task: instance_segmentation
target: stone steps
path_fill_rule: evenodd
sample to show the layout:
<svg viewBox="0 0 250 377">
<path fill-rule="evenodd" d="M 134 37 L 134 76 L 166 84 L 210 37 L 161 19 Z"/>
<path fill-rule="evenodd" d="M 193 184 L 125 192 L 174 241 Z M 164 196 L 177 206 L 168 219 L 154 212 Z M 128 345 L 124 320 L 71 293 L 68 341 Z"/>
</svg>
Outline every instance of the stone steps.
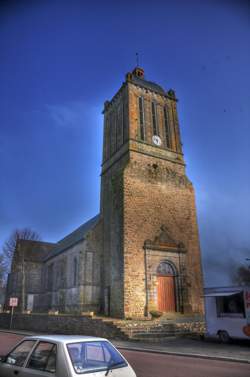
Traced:
<svg viewBox="0 0 250 377">
<path fill-rule="evenodd" d="M 145 321 L 140 323 L 136 322 L 132 323 L 120 322 L 116 323 L 116 325 L 120 330 L 123 333 L 127 335 L 129 339 L 145 341 L 154 341 L 168 339 L 171 337 L 175 337 L 178 331 L 177 327 L 172 323 L 171 324 L 167 323 L 156 323 L 153 321 Z"/>
<path fill-rule="evenodd" d="M 113 329 L 115 328 L 117 329 L 116 333 L 122 339 L 127 339 L 142 341 L 147 341 L 154 342 L 168 340 L 175 337 L 185 335 L 191 335 L 194 333 L 189 325 L 192 324 L 191 320 L 186 318 L 178 319 L 176 322 L 172 319 L 154 320 L 120 320 L 108 318 L 99 318 L 97 319 L 102 321 L 109 327 Z M 195 321 L 192 323 L 197 323 Z"/>
<path fill-rule="evenodd" d="M 144 329 L 146 328 L 140 328 L 130 329 L 118 327 L 121 331 L 127 334 L 132 334 L 143 333 L 147 334 L 148 333 L 160 333 L 164 332 L 169 333 L 174 333 L 178 330 L 177 329 L 173 328 L 166 328 L 160 327 L 154 328 L 150 328 Z"/>
<path fill-rule="evenodd" d="M 141 342 L 150 343 L 160 343 L 167 342 L 171 340 L 176 339 L 176 336 L 171 335 L 167 335 L 159 338 L 158 336 L 153 337 L 155 336 L 139 337 L 141 336 L 130 338 L 130 340 Z"/>
<path fill-rule="evenodd" d="M 133 334 L 133 338 L 146 338 L 155 337 L 159 338 L 171 336 L 175 336 L 177 334 L 174 331 L 172 332 L 154 332 L 142 333 L 140 332 Z"/>
</svg>

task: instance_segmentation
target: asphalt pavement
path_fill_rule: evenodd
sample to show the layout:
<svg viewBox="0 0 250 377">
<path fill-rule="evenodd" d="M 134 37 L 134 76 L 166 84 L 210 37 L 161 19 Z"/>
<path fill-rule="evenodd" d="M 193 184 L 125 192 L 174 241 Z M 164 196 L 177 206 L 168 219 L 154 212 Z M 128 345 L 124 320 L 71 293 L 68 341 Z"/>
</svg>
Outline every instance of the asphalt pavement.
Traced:
<svg viewBox="0 0 250 377">
<path fill-rule="evenodd" d="M 120 350 L 136 372 L 137 377 L 250 377 L 250 364 L 244 363 L 216 360 L 170 355 L 156 353 L 140 352 L 129 350 Z"/>
<path fill-rule="evenodd" d="M 250 377 L 250 347 L 246 344 L 240 344 L 224 345 L 208 342 L 202 342 L 197 340 L 183 339 L 172 339 L 162 344 L 150 344 L 134 342 L 114 342 L 125 357 L 135 370 L 137 377 L 233 377 Z M 0 332 L 0 354 L 5 354 L 20 340 L 26 335 L 31 335 L 32 333 L 27 334 L 22 332 L 15 333 L 4 330 Z M 193 355 L 194 352 L 199 353 Z M 226 359 L 222 359 L 226 356 Z M 233 357 L 228 356 L 233 355 Z"/>
<path fill-rule="evenodd" d="M 143 342 L 112 340 L 116 347 L 122 350 L 126 351 L 130 350 L 147 353 L 146 352 L 169 355 L 197 358 L 209 359 L 225 361 L 231 361 L 245 363 L 250 363 L 250 341 L 239 341 L 228 344 L 221 344 L 212 339 L 207 340 L 203 340 L 184 338 L 180 338 L 171 338 L 167 341 L 159 343 L 147 343 Z M 1 352 L 1 334 L 7 333 L 11 336 L 20 339 L 24 336 L 31 335 L 35 335 L 34 333 L 30 332 L 14 330 L 9 331 L 4 329 L 0 330 L 0 354 Z"/>
<path fill-rule="evenodd" d="M 229 344 L 222 344 L 213 339 L 202 340 L 183 338 L 174 338 L 164 342 L 158 343 L 152 343 L 134 342 L 112 341 L 119 349 L 139 351 L 172 355 L 208 359 L 239 362 L 250 363 L 250 341 L 236 341 Z"/>
</svg>

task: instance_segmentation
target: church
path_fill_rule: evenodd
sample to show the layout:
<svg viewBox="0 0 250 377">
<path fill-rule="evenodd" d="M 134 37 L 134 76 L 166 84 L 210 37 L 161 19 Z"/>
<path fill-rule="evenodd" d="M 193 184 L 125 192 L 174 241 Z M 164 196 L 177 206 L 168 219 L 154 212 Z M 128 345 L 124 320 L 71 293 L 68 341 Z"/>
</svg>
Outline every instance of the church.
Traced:
<svg viewBox="0 0 250 377">
<path fill-rule="evenodd" d="M 186 174 L 177 111 L 177 100 L 174 90 L 165 90 L 159 85 L 146 79 L 143 68 L 137 67 L 131 72 L 126 74 L 125 79 L 120 88 L 111 100 L 105 101 L 103 110 L 104 122 L 103 155 L 101 170 L 101 194 L 100 213 L 56 243 L 22 240 L 18 241 L 8 280 L 7 297 L 19 297 L 19 310 L 46 313 L 57 310 L 61 313 L 79 313 L 91 311 L 115 318 L 147 318 L 153 310 L 165 313 L 194 315 L 203 313 L 203 287 L 200 248 L 197 221 L 194 189 Z"/>
</svg>

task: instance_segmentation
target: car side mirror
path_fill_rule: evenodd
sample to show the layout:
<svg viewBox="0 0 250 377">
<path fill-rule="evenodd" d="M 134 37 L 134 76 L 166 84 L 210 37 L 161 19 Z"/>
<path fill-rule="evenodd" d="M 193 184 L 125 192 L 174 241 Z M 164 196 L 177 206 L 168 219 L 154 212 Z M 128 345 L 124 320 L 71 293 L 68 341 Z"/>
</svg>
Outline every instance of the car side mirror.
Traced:
<svg viewBox="0 0 250 377">
<path fill-rule="evenodd" d="M 0 356 L 0 362 L 5 362 L 6 360 L 6 356 Z"/>
</svg>

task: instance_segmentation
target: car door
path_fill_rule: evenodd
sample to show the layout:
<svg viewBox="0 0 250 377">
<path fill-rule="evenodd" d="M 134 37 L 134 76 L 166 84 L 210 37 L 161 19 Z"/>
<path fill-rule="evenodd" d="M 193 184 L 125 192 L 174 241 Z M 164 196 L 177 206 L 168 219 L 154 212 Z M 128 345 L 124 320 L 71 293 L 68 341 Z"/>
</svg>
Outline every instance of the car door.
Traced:
<svg viewBox="0 0 250 377">
<path fill-rule="evenodd" d="M 57 345 L 52 342 L 42 341 L 41 339 L 37 344 L 29 356 L 26 362 L 24 367 L 20 373 L 18 377 L 51 377 L 56 376 L 57 352 Z M 59 376 L 61 377 L 67 377 L 66 376 Z"/>
<path fill-rule="evenodd" d="M 83 375 L 87 377 L 103 377 L 107 376 L 114 377 L 136 377 L 133 371 L 121 354 L 109 342 L 105 341 L 91 341 L 80 344 L 74 343 L 67 346 L 69 353 L 71 361 L 75 370 L 76 374 L 84 373 Z M 98 368 L 102 368 L 103 366 L 103 371 L 98 371 Z M 110 370 L 107 370 L 108 365 L 110 365 Z M 93 369 L 89 371 L 89 374 L 87 369 Z M 81 369 L 85 367 L 85 370 Z M 111 365 L 115 365 L 112 367 Z"/>
<path fill-rule="evenodd" d="M 3 377 L 7 377 L 22 376 L 22 372 L 26 363 L 26 361 L 28 357 L 35 345 L 37 341 L 35 340 L 24 340 L 15 347 L 6 357 L 5 361 L 0 363 L 0 376 Z"/>
</svg>

